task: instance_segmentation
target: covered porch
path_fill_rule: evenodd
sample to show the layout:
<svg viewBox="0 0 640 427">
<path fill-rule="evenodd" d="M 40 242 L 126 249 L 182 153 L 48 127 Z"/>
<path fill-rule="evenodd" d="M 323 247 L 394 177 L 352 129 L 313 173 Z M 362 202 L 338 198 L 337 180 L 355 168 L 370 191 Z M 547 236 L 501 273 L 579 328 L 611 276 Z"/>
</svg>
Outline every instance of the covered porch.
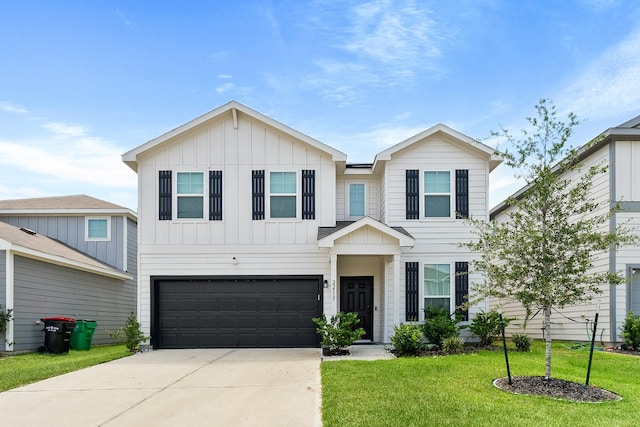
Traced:
<svg viewBox="0 0 640 427">
<path fill-rule="evenodd" d="M 404 310 L 402 291 L 402 249 L 414 247 L 415 239 L 401 227 L 390 227 L 369 217 L 365 217 L 355 222 L 338 222 L 335 227 L 321 227 L 318 232 L 318 247 L 329 249 L 330 273 L 323 293 L 324 313 L 328 318 L 340 311 L 356 311 L 366 332 L 365 338 L 373 342 L 388 342 L 393 332 L 393 326 L 401 323 Z"/>
</svg>

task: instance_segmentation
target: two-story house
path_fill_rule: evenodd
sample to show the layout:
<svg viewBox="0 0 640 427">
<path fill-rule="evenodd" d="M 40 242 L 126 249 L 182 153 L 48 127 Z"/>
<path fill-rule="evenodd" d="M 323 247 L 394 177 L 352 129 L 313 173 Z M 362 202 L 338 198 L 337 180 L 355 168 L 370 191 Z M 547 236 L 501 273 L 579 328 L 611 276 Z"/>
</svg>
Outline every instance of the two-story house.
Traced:
<svg viewBox="0 0 640 427">
<path fill-rule="evenodd" d="M 452 312 L 467 296 L 469 277 L 464 274 L 473 255 L 458 245 L 473 238 L 464 218 L 470 215 L 488 219 L 488 174 L 501 162 L 494 150 L 440 123 L 376 155 L 372 164 L 348 164 L 346 154 L 234 101 L 232 101 L 124 154 L 123 161 L 139 174 L 139 318 L 154 348 L 215 347 L 314 347 L 319 343 L 312 318 L 350 310 L 358 313 L 368 341 L 388 342 L 396 324 L 422 319 L 425 305 L 444 306 Z M 463 315 L 472 316 L 476 306 Z"/>
<path fill-rule="evenodd" d="M 627 279 L 625 284 L 616 286 L 602 285 L 600 289 L 602 293 L 594 296 L 593 302 L 587 304 L 573 305 L 552 312 L 552 332 L 554 339 L 577 341 L 591 341 L 596 311 L 599 307 L 599 318 L 596 334 L 598 340 L 605 343 L 614 343 L 621 342 L 620 332 L 626 316 L 630 310 L 640 315 L 640 246 L 627 246 L 616 250 L 612 249 L 605 253 L 595 254 L 592 268 L 594 272 L 610 271 L 625 274 Z M 584 170 L 593 165 L 607 165 L 607 171 L 594 179 L 590 197 L 603 208 L 599 213 L 605 213 L 609 208 L 619 204 L 620 210 L 612 215 L 605 228 L 612 231 L 621 226 L 625 226 L 640 237 L 640 182 L 634 172 L 640 168 L 640 115 L 618 126 L 605 130 L 595 145 L 581 148 L 580 159 Z M 495 304 L 502 303 L 504 312 L 508 316 L 518 318 L 508 327 L 513 333 L 520 327 L 525 316 L 525 311 L 519 304 L 495 301 Z M 534 338 L 544 338 L 542 312 L 528 322 L 526 333 Z M 503 202 L 491 210 L 490 216 L 492 220 L 503 221 L 514 208 Z M 514 193 L 514 197 L 526 197 L 527 186 Z M 577 177 L 580 172 L 574 171 L 573 175 L 561 176 L 567 179 Z"/>
<path fill-rule="evenodd" d="M 13 310 L 13 318 L 4 334 L 0 333 L 0 351 L 11 352 L 32 351 L 43 345 L 43 325 L 38 323 L 41 318 L 63 316 L 96 321 L 98 326 L 93 337 L 93 344 L 115 343 L 107 334 L 124 325 L 129 314 L 136 311 L 137 287 L 137 215 L 129 209 L 84 195 L 0 201 L 0 303 L 4 308 Z"/>
</svg>

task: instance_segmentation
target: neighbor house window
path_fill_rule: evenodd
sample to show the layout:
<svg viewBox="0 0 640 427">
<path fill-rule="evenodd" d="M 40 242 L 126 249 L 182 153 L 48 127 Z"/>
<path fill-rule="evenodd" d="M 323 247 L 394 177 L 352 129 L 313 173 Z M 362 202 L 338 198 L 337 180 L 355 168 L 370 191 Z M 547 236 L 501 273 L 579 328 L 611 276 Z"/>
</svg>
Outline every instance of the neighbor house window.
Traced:
<svg viewBox="0 0 640 427">
<path fill-rule="evenodd" d="M 443 308 L 450 312 L 451 308 L 451 264 L 424 264 L 424 308 L 431 306 Z"/>
<path fill-rule="evenodd" d="M 363 217 L 365 214 L 365 183 L 350 183 L 349 186 L 349 195 L 348 193 L 349 200 L 348 207 L 349 211 L 348 216 L 351 217 Z"/>
<path fill-rule="evenodd" d="M 430 218 L 451 218 L 451 180 L 449 171 L 424 171 L 424 207 L 425 217 Z"/>
<path fill-rule="evenodd" d="M 108 241 L 111 239 L 110 226 L 110 217 L 87 217 L 85 223 L 85 240 L 90 241 Z"/>
<path fill-rule="evenodd" d="M 270 218 L 297 218 L 297 205 L 296 201 L 297 197 L 297 176 L 296 172 L 286 172 L 276 171 L 269 174 L 269 188 Z"/>
<path fill-rule="evenodd" d="M 177 218 L 182 219 L 204 219 L 204 173 L 200 172 L 177 172 Z"/>
</svg>

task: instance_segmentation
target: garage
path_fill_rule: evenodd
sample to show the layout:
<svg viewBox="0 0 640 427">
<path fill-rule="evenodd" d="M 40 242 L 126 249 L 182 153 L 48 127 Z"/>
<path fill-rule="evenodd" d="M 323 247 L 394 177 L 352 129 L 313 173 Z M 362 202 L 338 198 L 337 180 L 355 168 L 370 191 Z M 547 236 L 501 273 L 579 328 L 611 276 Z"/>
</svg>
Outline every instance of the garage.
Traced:
<svg viewBox="0 0 640 427">
<path fill-rule="evenodd" d="M 224 348 L 257 347 L 271 348 L 286 347 L 315 347 L 320 344 L 312 318 L 321 316 L 321 276 L 271 277 L 254 277 L 164 278 L 152 278 L 152 345 L 156 348 Z"/>
</svg>

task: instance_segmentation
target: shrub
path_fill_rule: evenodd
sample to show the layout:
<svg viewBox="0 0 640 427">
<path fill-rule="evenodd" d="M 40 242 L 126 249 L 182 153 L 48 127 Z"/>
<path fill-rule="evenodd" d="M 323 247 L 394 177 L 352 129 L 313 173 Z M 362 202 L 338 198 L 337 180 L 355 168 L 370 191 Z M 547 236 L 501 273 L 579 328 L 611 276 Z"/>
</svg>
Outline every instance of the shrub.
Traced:
<svg viewBox="0 0 640 427">
<path fill-rule="evenodd" d="M 479 338 L 479 345 L 488 347 L 492 345 L 496 339 L 500 337 L 502 331 L 501 327 L 500 314 L 495 309 L 488 312 L 479 312 L 472 321 L 471 324 L 464 327 L 470 330 L 473 334 Z M 510 318 L 503 318 L 504 325 L 506 326 L 514 319 Z"/>
<path fill-rule="evenodd" d="M 391 338 L 391 342 L 394 348 L 402 354 L 413 355 L 417 354 L 424 346 L 422 329 L 420 325 L 410 324 L 402 324 L 398 327 L 394 325 L 394 333 Z"/>
<path fill-rule="evenodd" d="M 624 344 L 628 349 L 633 350 L 640 350 L 640 316 L 636 316 L 631 310 L 625 319 L 625 321 L 621 329 L 622 331 L 621 336 L 624 340 Z"/>
<path fill-rule="evenodd" d="M 451 337 L 455 337 L 459 336 L 459 330 L 457 325 L 457 321 L 452 318 L 448 311 L 443 308 L 429 306 L 424 309 L 425 320 L 422 326 L 424 335 L 428 340 L 428 341 L 441 347 L 444 339 Z"/>
<path fill-rule="evenodd" d="M 463 352 L 464 348 L 464 340 L 459 336 L 451 336 L 444 339 L 442 343 L 442 351 L 448 354 L 458 354 Z"/>
<path fill-rule="evenodd" d="M 12 320 L 12 314 L 13 310 L 11 309 L 5 310 L 5 309 L 0 303 L 0 332 L 5 332 L 7 327 L 8 322 Z"/>
<path fill-rule="evenodd" d="M 355 328 L 360 321 L 357 316 L 357 313 L 351 312 L 348 313 L 340 312 L 333 316 L 329 322 L 323 313 L 322 317 L 312 319 L 317 326 L 316 332 L 321 335 L 323 346 L 327 347 L 332 351 L 340 351 L 351 345 L 365 334 L 364 328 Z"/>
<path fill-rule="evenodd" d="M 532 342 L 531 338 L 527 334 L 521 333 L 516 333 L 512 336 L 512 340 L 515 346 L 517 351 L 526 352 L 530 351 L 531 342 Z"/>
<path fill-rule="evenodd" d="M 149 339 L 150 337 L 144 335 L 141 330 L 141 326 L 137 319 L 136 315 L 132 312 L 127 319 L 125 326 L 113 332 L 109 332 L 109 336 L 116 339 L 125 344 L 128 350 L 132 352 L 138 349 L 140 343 Z"/>
</svg>

